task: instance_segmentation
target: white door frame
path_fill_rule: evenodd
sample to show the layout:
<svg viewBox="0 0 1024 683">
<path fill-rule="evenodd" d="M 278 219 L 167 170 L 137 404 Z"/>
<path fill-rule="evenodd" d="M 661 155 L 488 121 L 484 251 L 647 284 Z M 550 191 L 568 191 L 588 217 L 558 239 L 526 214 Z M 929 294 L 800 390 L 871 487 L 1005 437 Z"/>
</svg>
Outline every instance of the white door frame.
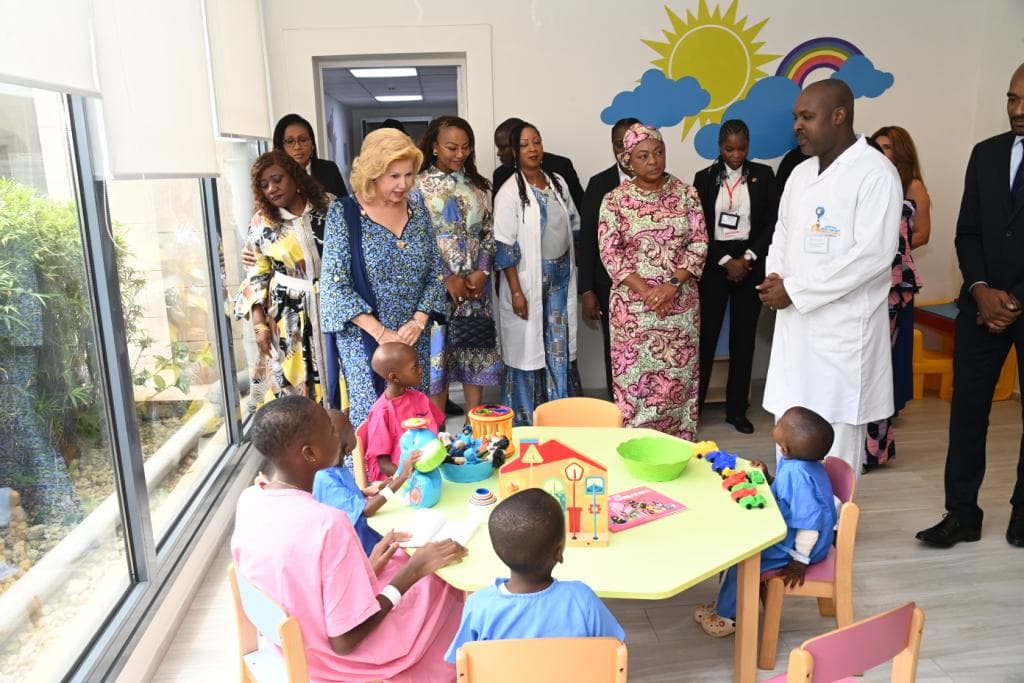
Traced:
<svg viewBox="0 0 1024 683">
<path fill-rule="evenodd" d="M 325 141 L 326 127 L 322 95 L 322 69 L 326 66 L 334 67 L 371 62 L 375 64 L 390 62 L 405 65 L 457 65 L 459 76 L 458 113 L 468 120 L 476 133 L 477 160 L 482 174 L 490 175 L 495 157 L 493 142 L 493 84 L 491 27 L 487 25 L 462 26 L 420 26 L 294 29 L 284 30 L 284 52 L 280 70 L 273 69 L 273 107 L 275 119 L 289 111 L 314 113 L 314 127 Z M 446 48 L 443 53 L 436 49 L 442 44 Z"/>
</svg>

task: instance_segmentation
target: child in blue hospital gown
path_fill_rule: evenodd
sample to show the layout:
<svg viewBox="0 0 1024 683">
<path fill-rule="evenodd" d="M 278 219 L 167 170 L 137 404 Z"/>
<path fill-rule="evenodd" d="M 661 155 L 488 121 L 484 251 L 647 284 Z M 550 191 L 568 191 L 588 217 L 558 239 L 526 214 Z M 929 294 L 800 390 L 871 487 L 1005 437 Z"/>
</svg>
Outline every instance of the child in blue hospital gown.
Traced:
<svg viewBox="0 0 1024 683">
<path fill-rule="evenodd" d="M 523 638 L 574 637 L 613 637 L 624 641 L 624 631 L 600 598 L 584 583 L 576 581 L 559 581 L 550 576 L 553 568 L 562 561 L 565 538 L 565 522 L 560 503 L 543 489 L 529 488 L 506 499 L 491 512 L 488 527 L 496 555 L 510 568 L 510 579 L 497 579 L 494 585 L 472 594 L 466 601 L 459 629 L 445 657 L 448 662 L 454 663 L 459 646 L 472 641 Z"/>
<path fill-rule="evenodd" d="M 802 585 L 807 566 L 824 560 L 833 541 L 836 515 L 831 484 L 822 461 L 833 444 L 833 429 L 825 419 L 807 408 L 795 407 L 785 412 L 774 428 L 773 436 L 783 456 L 778 465 L 776 475 L 771 488 L 787 527 L 787 535 L 782 541 L 761 552 L 761 570 L 781 569 L 779 575 L 787 585 Z M 737 569 L 734 565 L 726 572 L 716 602 L 696 607 L 694 617 L 708 635 L 722 637 L 735 632 L 737 588 Z M 752 465 L 767 473 L 764 462 L 752 461 Z"/>
</svg>

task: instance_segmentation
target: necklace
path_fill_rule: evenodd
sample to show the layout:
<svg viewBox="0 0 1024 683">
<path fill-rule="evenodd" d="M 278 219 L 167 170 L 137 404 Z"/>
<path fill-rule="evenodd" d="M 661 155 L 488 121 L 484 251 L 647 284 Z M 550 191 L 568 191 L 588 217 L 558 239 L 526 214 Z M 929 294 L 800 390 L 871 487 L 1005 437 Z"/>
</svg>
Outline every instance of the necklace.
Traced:
<svg viewBox="0 0 1024 683">
<path fill-rule="evenodd" d="M 529 184 L 532 186 L 542 190 L 546 189 L 546 180 L 544 175 L 542 174 L 538 177 L 536 181 L 527 176 L 524 172 L 524 176 Z"/>
<path fill-rule="evenodd" d="M 271 483 L 275 483 L 290 488 L 297 490 L 304 491 L 302 488 L 285 481 L 277 479 L 273 479 Z"/>
</svg>

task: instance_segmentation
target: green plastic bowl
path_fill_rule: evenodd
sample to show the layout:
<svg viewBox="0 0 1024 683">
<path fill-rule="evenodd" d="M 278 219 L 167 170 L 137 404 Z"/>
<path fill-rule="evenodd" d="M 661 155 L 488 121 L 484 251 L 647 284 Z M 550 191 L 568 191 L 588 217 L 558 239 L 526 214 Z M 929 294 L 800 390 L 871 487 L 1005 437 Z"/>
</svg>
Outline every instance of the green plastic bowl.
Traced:
<svg viewBox="0 0 1024 683">
<path fill-rule="evenodd" d="M 617 449 L 625 464 L 628 471 L 638 480 L 657 482 L 673 480 L 681 474 L 692 457 L 691 444 L 675 439 L 654 437 L 642 437 L 623 442 Z"/>
</svg>

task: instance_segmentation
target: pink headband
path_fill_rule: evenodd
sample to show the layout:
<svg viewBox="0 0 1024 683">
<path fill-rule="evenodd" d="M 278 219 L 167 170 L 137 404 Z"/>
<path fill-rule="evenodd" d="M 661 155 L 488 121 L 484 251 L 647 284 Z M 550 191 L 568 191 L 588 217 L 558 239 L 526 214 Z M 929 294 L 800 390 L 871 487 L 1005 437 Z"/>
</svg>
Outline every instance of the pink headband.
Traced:
<svg viewBox="0 0 1024 683">
<path fill-rule="evenodd" d="M 660 141 L 663 139 L 658 129 L 646 126 L 641 123 L 634 123 L 626 132 L 623 139 L 623 152 L 617 155 L 619 162 L 626 168 L 630 168 L 629 162 L 632 151 L 639 143 L 649 139 L 654 139 Z"/>
</svg>

